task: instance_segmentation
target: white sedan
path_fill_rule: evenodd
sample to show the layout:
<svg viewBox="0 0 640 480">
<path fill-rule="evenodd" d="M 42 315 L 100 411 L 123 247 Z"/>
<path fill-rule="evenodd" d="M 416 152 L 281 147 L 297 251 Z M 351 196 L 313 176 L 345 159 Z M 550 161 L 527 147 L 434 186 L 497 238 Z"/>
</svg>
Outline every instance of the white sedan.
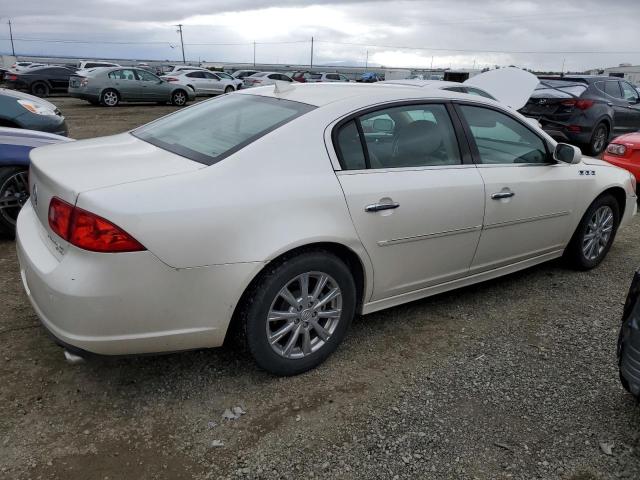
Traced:
<svg viewBox="0 0 640 480">
<path fill-rule="evenodd" d="M 292 78 L 284 74 L 277 72 L 258 72 L 250 76 L 244 78 L 243 88 L 248 88 L 261 86 L 274 85 L 279 82 L 281 83 L 283 82 L 292 83 L 294 82 Z"/>
<path fill-rule="evenodd" d="M 25 290 L 44 327 L 68 350 L 79 356 L 88 352 L 107 355 L 141 354 L 220 346 L 228 335 L 238 334 L 261 367 L 278 375 L 297 374 L 320 364 L 339 346 L 355 314 L 366 314 L 517 271 L 565 255 L 578 269 L 592 269 L 604 259 L 620 226 L 627 224 L 636 212 L 635 180 L 629 173 L 600 160 L 582 156 L 578 148 L 556 142 L 509 107 L 480 97 L 439 90 L 333 83 L 254 88 L 202 102 L 124 134 L 39 148 L 31 151 L 30 198 L 17 220 L 17 247 Z"/>
<path fill-rule="evenodd" d="M 227 93 L 237 90 L 242 84 L 242 80 L 233 79 L 229 76 L 225 76 L 206 70 L 185 70 L 169 75 L 165 75 L 160 78 L 168 82 L 186 86 L 195 91 L 196 95 L 209 95 Z"/>
</svg>

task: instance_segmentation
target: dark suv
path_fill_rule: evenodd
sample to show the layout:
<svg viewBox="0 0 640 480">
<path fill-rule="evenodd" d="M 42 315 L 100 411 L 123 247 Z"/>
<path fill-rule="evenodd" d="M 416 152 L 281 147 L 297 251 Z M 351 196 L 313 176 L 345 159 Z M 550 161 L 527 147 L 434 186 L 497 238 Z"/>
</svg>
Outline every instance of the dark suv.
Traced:
<svg viewBox="0 0 640 480">
<path fill-rule="evenodd" d="M 527 103 L 520 111 L 523 115 L 537 119 L 547 133 L 557 140 L 581 145 L 589 155 L 599 155 L 605 148 L 610 138 L 640 129 L 640 97 L 637 90 L 629 83 L 616 77 L 594 76 L 565 76 L 563 77 L 540 77 L 540 83 Z"/>
</svg>

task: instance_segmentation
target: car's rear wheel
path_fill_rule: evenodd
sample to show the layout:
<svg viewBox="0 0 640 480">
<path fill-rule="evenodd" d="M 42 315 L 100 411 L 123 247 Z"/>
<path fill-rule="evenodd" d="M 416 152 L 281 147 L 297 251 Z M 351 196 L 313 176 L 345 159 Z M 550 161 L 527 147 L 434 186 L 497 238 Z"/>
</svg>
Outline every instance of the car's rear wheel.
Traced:
<svg viewBox="0 0 640 480">
<path fill-rule="evenodd" d="M 100 99 L 100 103 L 108 107 L 114 107 L 118 105 L 120 101 L 120 97 L 117 91 L 113 89 L 108 89 L 103 91 Z"/>
<path fill-rule="evenodd" d="M 13 235 L 15 231 L 16 220 L 20 210 L 29 197 L 28 176 L 28 170 L 22 167 L 10 167 L 0 169 L 0 233 Z"/>
<path fill-rule="evenodd" d="M 41 82 L 35 82 L 31 87 L 31 93 L 36 96 L 41 97 L 47 97 L 49 94 L 49 88 L 45 83 Z"/>
<path fill-rule="evenodd" d="M 224 91 L 225 95 L 226 93 L 230 93 L 234 91 L 234 88 L 231 86 L 227 86 Z"/>
<path fill-rule="evenodd" d="M 614 240 L 619 223 L 619 206 L 615 198 L 608 193 L 597 198 L 588 208 L 576 230 L 566 251 L 566 256 L 575 267 L 586 270 L 596 267 L 606 256 Z"/>
<path fill-rule="evenodd" d="M 346 264 L 336 256 L 326 251 L 313 251 L 277 262 L 262 273 L 245 299 L 240 316 L 244 330 L 244 337 L 249 350 L 260 367 L 277 375 L 295 375 L 316 367 L 332 354 L 343 339 L 355 313 L 356 297 L 355 282 Z"/>
<path fill-rule="evenodd" d="M 599 155 L 603 152 L 607 145 L 608 140 L 609 132 L 607 125 L 603 122 L 601 122 L 595 127 L 593 132 L 588 146 L 589 154 L 593 156 Z"/>
<path fill-rule="evenodd" d="M 178 106 L 182 106 L 186 105 L 188 98 L 188 97 L 187 93 L 183 90 L 176 90 L 172 95 L 171 100 L 172 104 Z"/>
</svg>

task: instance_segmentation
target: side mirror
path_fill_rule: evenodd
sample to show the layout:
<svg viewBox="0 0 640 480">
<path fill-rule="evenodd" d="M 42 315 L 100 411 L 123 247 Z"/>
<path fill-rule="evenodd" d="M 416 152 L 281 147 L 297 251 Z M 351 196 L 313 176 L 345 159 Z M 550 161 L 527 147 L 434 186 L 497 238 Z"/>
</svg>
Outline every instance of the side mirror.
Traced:
<svg viewBox="0 0 640 480">
<path fill-rule="evenodd" d="M 393 121 L 390 119 L 379 118 L 374 120 L 372 128 L 375 132 L 385 132 L 385 133 L 393 131 Z"/>
<path fill-rule="evenodd" d="M 582 159 L 582 154 L 581 150 L 577 147 L 568 144 L 562 143 L 558 143 L 554 150 L 553 155 L 554 160 L 565 163 L 574 164 L 580 163 Z"/>
</svg>

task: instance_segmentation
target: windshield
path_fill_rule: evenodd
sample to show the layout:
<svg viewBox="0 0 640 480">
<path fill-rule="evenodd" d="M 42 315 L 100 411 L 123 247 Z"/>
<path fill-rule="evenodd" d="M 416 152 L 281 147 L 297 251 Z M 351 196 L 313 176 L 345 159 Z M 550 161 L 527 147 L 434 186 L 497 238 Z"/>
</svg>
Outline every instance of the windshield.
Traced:
<svg viewBox="0 0 640 480">
<path fill-rule="evenodd" d="M 198 104 L 134 130 L 133 135 L 158 147 L 207 165 L 212 165 L 297 117 L 314 109 L 311 105 L 281 99 L 251 95 L 227 95 Z"/>
</svg>

